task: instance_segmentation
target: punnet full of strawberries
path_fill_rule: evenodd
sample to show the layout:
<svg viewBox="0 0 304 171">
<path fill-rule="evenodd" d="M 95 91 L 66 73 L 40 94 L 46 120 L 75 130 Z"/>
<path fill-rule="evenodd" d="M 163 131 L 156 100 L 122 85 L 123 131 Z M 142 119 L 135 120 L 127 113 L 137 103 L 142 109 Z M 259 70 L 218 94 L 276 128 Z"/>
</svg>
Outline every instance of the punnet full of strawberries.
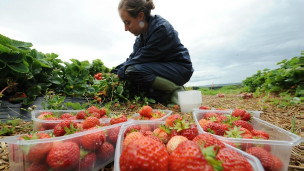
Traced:
<svg viewBox="0 0 304 171">
<path fill-rule="evenodd" d="M 207 133 L 199 134 L 198 130 L 195 124 L 189 122 L 182 118 L 182 116 L 178 114 L 173 114 L 166 118 L 165 123 L 156 127 L 148 124 L 141 124 L 128 126 L 123 134 L 124 138 L 122 142 L 122 151 L 119 160 L 119 166 L 121 171 L 141 171 L 145 170 L 154 171 L 221 171 L 252 171 L 253 168 L 249 161 L 240 153 L 234 149 L 226 145 L 221 141 L 212 135 Z"/>
<path fill-rule="evenodd" d="M 25 169 L 27 171 L 32 171 L 36 170 L 43 171 L 52 170 L 56 171 L 75 170 L 87 170 L 96 169 L 101 165 L 113 161 L 115 148 L 121 124 L 119 125 L 118 124 L 126 121 L 121 120 L 114 123 L 109 123 L 101 122 L 100 119 L 94 116 L 88 116 L 82 122 L 78 123 L 71 120 L 64 120 L 55 125 L 54 129 L 44 132 L 39 132 L 21 136 L 17 139 L 21 141 L 26 141 L 38 139 L 49 139 L 55 137 L 67 137 L 60 140 L 52 140 L 45 142 L 36 143 L 21 145 L 19 147 L 24 155 Z M 111 125 L 118 125 L 117 127 L 113 127 L 107 128 Z M 21 162 L 16 159 L 16 163 Z M 76 136 L 68 136 L 72 134 Z"/>
<path fill-rule="evenodd" d="M 204 131 L 218 136 L 222 136 L 230 138 L 255 139 L 256 140 L 269 140 L 270 137 L 268 133 L 262 130 L 257 129 L 253 128 L 253 126 L 250 122 L 252 118 L 251 114 L 245 110 L 241 109 L 234 109 L 231 115 L 226 115 L 219 112 L 208 112 L 204 113 L 203 117 L 198 121 L 200 126 L 202 127 Z M 244 143 L 246 142 L 240 143 L 226 142 L 233 146 L 242 150 L 256 157 L 260 160 L 262 165 L 266 171 L 271 171 L 278 170 L 278 171 L 284 168 L 283 163 L 277 156 L 271 153 L 272 149 L 271 145 L 267 144 L 259 143 Z"/>
<path fill-rule="evenodd" d="M 89 117 L 95 117 L 99 119 L 110 119 L 111 124 L 119 123 L 127 121 L 128 119 L 141 120 L 156 120 L 161 118 L 165 116 L 167 114 L 160 110 L 153 110 L 152 107 L 147 105 L 148 106 L 144 106 L 138 110 L 139 115 L 138 116 L 134 116 L 132 115 L 128 116 L 123 113 L 113 115 L 110 110 L 109 108 L 103 107 L 91 106 L 89 107 L 85 110 L 74 113 L 74 112 L 61 113 L 55 112 L 45 111 L 40 113 L 36 118 L 41 120 L 34 124 L 34 125 L 38 131 L 42 131 L 47 130 L 54 129 L 56 124 L 64 120 L 83 120 Z M 79 123 L 79 121 L 76 122 Z"/>
</svg>

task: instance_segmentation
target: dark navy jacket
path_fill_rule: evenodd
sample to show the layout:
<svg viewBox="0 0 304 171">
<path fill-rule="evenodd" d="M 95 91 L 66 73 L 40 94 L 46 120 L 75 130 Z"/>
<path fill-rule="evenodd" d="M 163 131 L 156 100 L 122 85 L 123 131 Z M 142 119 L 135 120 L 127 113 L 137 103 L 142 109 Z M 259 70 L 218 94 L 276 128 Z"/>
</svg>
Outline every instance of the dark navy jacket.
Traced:
<svg viewBox="0 0 304 171">
<path fill-rule="evenodd" d="M 193 71 L 192 65 L 188 51 L 181 43 L 178 37 L 178 33 L 174 29 L 170 23 L 159 15 L 155 15 L 150 17 L 149 22 L 148 31 L 145 37 L 141 35 L 136 38 L 133 48 L 133 52 L 130 55 L 125 62 L 118 66 L 116 68 L 117 73 L 120 78 L 125 78 L 124 73 L 127 67 L 131 65 L 144 63 L 155 62 L 174 62 L 182 66 L 191 72 L 191 76 Z"/>
</svg>

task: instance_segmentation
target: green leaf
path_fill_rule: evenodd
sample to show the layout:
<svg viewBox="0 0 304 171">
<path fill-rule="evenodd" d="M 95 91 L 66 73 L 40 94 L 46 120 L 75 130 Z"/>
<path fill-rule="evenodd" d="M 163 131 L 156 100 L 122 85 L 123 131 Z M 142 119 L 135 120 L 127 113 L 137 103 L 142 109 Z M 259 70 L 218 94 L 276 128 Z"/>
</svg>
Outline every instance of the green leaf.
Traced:
<svg viewBox="0 0 304 171">
<path fill-rule="evenodd" d="M 4 69 L 6 67 L 6 63 L 2 61 L 0 61 L 0 69 Z"/>
<path fill-rule="evenodd" d="M 64 80 L 57 75 L 54 75 L 48 79 L 51 83 L 56 84 L 58 85 L 63 83 Z"/>
<path fill-rule="evenodd" d="M 28 73 L 29 71 L 29 70 L 28 66 L 23 63 L 11 63 L 7 64 L 7 66 L 16 72 L 23 73 Z"/>
<path fill-rule="evenodd" d="M 41 86 L 40 85 L 36 85 L 36 86 L 31 87 L 27 89 L 26 94 L 29 96 L 37 96 L 41 94 Z"/>
</svg>

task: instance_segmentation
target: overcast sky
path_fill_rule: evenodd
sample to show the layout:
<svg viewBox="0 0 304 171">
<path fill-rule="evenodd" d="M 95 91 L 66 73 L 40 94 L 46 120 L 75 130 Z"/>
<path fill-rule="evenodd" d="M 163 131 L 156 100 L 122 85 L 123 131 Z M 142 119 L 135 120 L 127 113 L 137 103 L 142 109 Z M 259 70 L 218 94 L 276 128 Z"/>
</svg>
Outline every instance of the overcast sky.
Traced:
<svg viewBox="0 0 304 171">
<path fill-rule="evenodd" d="M 168 20 L 178 32 L 182 43 L 188 48 L 195 71 L 191 79 L 186 85 L 193 86 L 228 83 L 239 82 L 266 68 L 273 69 L 280 67 L 275 63 L 300 55 L 301 50 L 304 50 L 304 35 L 303 31 L 304 25 L 304 0 L 230 0 L 154 0 L 156 8 L 151 13 L 160 15 Z M 70 59 L 87 60 L 101 59 L 107 67 L 111 68 L 125 61 L 132 51 L 135 36 L 129 32 L 124 32 L 124 26 L 119 16 L 117 8 L 119 0 L 52 0 L 48 1 L 40 0 L 0 0 L 0 34 L 14 39 L 33 43 L 33 48 L 44 53 L 56 53 L 64 61 L 70 62 Z"/>
</svg>

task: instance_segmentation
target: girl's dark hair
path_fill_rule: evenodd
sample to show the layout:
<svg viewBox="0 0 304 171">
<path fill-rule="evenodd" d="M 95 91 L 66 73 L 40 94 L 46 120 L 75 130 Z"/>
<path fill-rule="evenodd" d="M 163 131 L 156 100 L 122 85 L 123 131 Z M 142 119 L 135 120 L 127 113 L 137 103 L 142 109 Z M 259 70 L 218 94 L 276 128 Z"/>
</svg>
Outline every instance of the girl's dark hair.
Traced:
<svg viewBox="0 0 304 171">
<path fill-rule="evenodd" d="M 123 9 L 127 11 L 131 17 L 132 17 L 136 18 L 140 12 L 143 12 L 145 16 L 145 20 L 148 21 L 151 13 L 151 10 L 155 8 L 153 1 L 154 0 L 121 0 L 119 4 L 118 9 Z"/>
</svg>

